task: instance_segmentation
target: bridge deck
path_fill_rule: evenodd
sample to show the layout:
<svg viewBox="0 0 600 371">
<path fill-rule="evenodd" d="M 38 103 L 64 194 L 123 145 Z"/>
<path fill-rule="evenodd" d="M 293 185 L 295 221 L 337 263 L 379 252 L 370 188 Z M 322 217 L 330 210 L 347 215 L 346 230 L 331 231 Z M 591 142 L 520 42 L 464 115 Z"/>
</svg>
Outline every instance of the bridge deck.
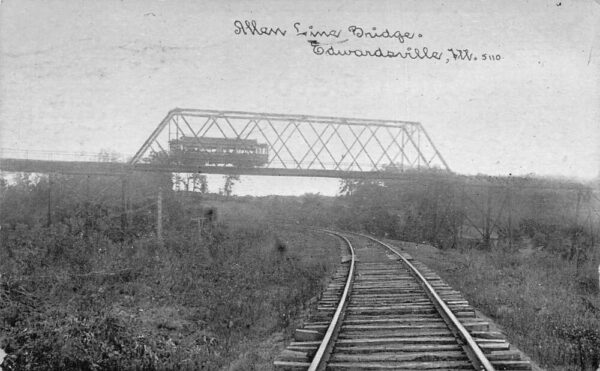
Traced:
<svg viewBox="0 0 600 371">
<path fill-rule="evenodd" d="M 315 169 L 251 168 L 213 166 L 164 166 L 140 163 L 132 165 L 127 163 L 111 162 L 77 161 L 43 160 L 3 158 L 0 161 L 0 170 L 10 172 L 54 173 L 92 175 L 112 175 L 117 176 L 124 175 L 133 171 L 139 171 L 183 173 L 224 174 L 267 176 L 325 177 L 330 178 L 342 178 L 365 179 L 369 178 L 384 179 L 392 179 L 403 178 L 405 174 L 397 172 L 363 171 L 321 170 Z"/>
<path fill-rule="evenodd" d="M 0 170 L 10 172 L 52 173 L 93 175 L 122 175 L 130 171 L 129 165 L 125 163 L 111 162 L 79 161 L 43 160 L 27 159 L 5 158 L 0 158 Z"/>
</svg>

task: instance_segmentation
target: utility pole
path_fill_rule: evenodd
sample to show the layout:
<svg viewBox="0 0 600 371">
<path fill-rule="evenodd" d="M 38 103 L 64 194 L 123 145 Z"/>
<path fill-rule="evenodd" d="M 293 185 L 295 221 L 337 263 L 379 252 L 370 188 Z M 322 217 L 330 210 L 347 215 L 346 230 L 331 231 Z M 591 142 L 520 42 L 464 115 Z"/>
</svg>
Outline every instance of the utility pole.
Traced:
<svg viewBox="0 0 600 371">
<path fill-rule="evenodd" d="M 50 227 L 52 223 L 52 191 L 53 177 L 52 173 L 48 173 L 48 202 L 47 219 L 48 227 Z"/>
<path fill-rule="evenodd" d="M 127 183 L 126 204 L 127 210 L 126 208 L 127 225 L 130 226 L 132 225 L 132 205 L 130 188 L 131 186 L 131 178 L 128 174 L 127 179 Z"/>
<path fill-rule="evenodd" d="M 576 259 L 576 263 L 577 273 L 579 272 L 579 258 L 580 246 L 578 246 L 578 233 L 577 231 L 581 206 L 582 197 L 582 193 L 581 189 L 577 189 L 577 197 L 575 214 L 575 218 L 573 224 L 573 229 L 574 231 L 572 235 L 571 250 L 569 260 L 572 260 L 577 253 Z"/>
<path fill-rule="evenodd" d="M 87 202 L 91 201 L 89 200 L 90 188 L 90 175 L 88 175 L 86 176 L 85 193 L 85 201 Z"/>
<path fill-rule="evenodd" d="M 467 212 L 465 202 L 465 185 L 463 184 L 461 188 L 460 213 L 461 212 L 460 220 L 460 224 L 458 232 L 458 237 L 459 243 L 463 243 L 463 229 L 465 222 Z"/>
<path fill-rule="evenodd" d="M 579 217 L 580 212 L 582 195 L 582 191 L 578 189 L 577 191 L 577 195 L 576 208 L 575 215 L 574 226 L 577 226 L 578 225 Z"/>
<path fill-rule="evenodd" d="M 434 184 L 433 188 L 434 196 L 434 205 L 432 233 L 431 232 L 433 243 L 437 245 L 438 223 L 438 207 L 439 199 L 438 201 L 439 191 L 439 184 Z M 443 247 L 439 246 L 437 246 L 441 248 Z"/>
<path fill-rule="evenodd" d="M 126 176 L 123 176 L 121 180 L 122 183 L 121 196 L 122 211 L 121 218 L 121 227 L 124 232 L 127 229 L 128 225 L 128 218 L 127 197 L 127 186 L 128 184 Z"/>
<path fill-rule="evenodd" d="M 163 200 L 162 187 L 159 187 L 158 191 L 157 204 L 157 230 L 156 230 L 159 243 L 162 244 L 163 241 L 162 236 L 162 202 Z"/>
<path fill-rule="evenodd" d="M 198 217 L 190 219 L 197 222 L 198 241 L 201 242 L 202 240 L 202 231 L 204 224 L 205 218 L 203 217 Z"/>
<path fill-rule="evenodd" d="M 491 228 L 491 197 L 492 199 L 491 192 L 491 187 L 488 186 L 487 191 L 487 203 L 485 220 L 484 243 L 486 247 L 486 248 L 490 248 Z"/>
<path fill-rule="evenodd" d="M 509 247 L 512 251 L 513 246 L 512 225 L 512 209 L 511 190 L 513 190 L 509 187 L 507 187 L 507 195 L 508 217 L 508 231 Z"/>
</svg>

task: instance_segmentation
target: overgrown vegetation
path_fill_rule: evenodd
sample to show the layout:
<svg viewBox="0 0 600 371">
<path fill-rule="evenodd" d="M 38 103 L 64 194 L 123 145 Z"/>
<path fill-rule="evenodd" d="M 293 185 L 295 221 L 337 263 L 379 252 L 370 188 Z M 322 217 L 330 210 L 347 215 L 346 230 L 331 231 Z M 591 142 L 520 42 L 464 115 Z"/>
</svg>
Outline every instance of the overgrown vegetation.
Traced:
<svg viewBox="0 0 600 371">
<path fill-rule="evenodd" d="M 105 369 L 214 369 L 226 366 L 235 359 L 242 344 L 288 328 L 292 319 L 307 300 L 318 292 L 323 278 L 336 263 L 337 247 L 321 236 L 305 237 L 291 229 L 279 228 L 275 230 L 258 218 L 244 220 L 221 213 L 221 222 L 206 223 L 200 230 L 189 219 L 194 210 L 189 199 L 182 202 L 175 193 L 164 192 L 165 232 L 162 244 L 155 237 L 156 187 L 161 184 L 167 190 L 168 179 L 138 175 L 130 182 L 142 185 L 135 191 L 139 196 L 144 188 L 150 190 L 148 198 L 138 197 L 131 201 L 132 217 L 123 224 L 119 183 L 116 189 L 94 194 L 104 199 L 97 201 L 76 200 L 87 186 L 98 187 L 91 178 L 91 184 L 72 185 L 76 178 L 54 177 L 51 222 L 48 226 L 48 180 L 20 177 L 12 184 L 3 183 L 0 260 L 0 345 L 8 355 L 1 366 L 5 369 L 56 370 Z M 271 361 L 255 356 L 237 366 L 248 370 Z M 56 196 L 67 189 L 70 195 Z"/>
<path fill-rule="evenodd" d="M 281 330 L 291 330 L 299 309 L 320 287 L 321 282 L 337 261 L 335 244 L 320 236 L 301 234 L 296 227 L 317 226 L 369 232 L 384 237 L 433 245 L 440 249 L 413 248 L 411 252 L 440 273 L 476 306 L 503 326 L 511 341 L 551 370 L 585 370 L 597 367 L 600 350 L 600 303 L 596 269 L 600 261 L 598 246 L 598 201 L 589 186 L 562 180 L 528 178 L 514 179 L 457 176 L 434 172 L 408 175 L 404 181 L 343 181 L 342 196 L 334 198 L 311 194 L 300 197 L 237 197 L 206 194 L 201 177 L 180 187 L 194 192 L 170 192 L 171 180 L 161 175 L 136 175 L 123 185 L 119 179 L 63 177 L 53 176 L 51 193 L 49 179 L 21 176 L 1 184 L 0 278 L 0 346 L 9 353 L 2 366 L 8 369 L 94 369 L 127 368 L 166 369 L 265 369 L 277 351 L 261 349 L 254 344 Z M 156 194 L 159 186 L 164 190 L 164 243 L 156 239 Z"/>
<path fill-rule="evenodd" d="M 347 209 L 336 221 L 339 228 L 365 231 L 381 236 L 420 243 L 425 242 L 441 249 L 429 256 L 417 248 L 413 253 L 445 276 L 452 285 L 464 292 L 471 302 L 504 326 L 512 341 L 542 365 L 554 370 L 594 370 L 599 366 L 600 342 L 600 306 L 597 271 L 600 261 L 598 202 L 590 186 L 564 180 L 528 178 L 511 179 L 446 175 L 433 172 L 428 174 L 415 174 L 404 181 L 366 182 L 346 181 L 342 183 L 346 196 L 336 204 Z"/>
<path fill-rule="evenodd" d="M 506 249 L 495 249 L 491 251 L 471 249 L 437 250 L 422 245 L 418 247 L 403 245 L 412 255 L 439 273 L 450 285 L 462 291 L 468 300 L 502 327 L 512 343 L 528 354 L 543 367 L 552 370 L 595 370 L 600 360 L 600 302 L 595 273 L 591 269 L 585 274 L 577 273 L 577 267 L 548 251 L 534 250 L 510 251 Z"/>
<path fill-rule="evenodd" d="M 600 204 L 589 185 L 558 179 L 465 177 L 435 172 L 411 174 L 401 181 L 366 181 L 344 180 L 341 185 L 342 196 L 334 199 L 317 195 L 306 195 L 302 197 L 268 197 L 257 201 L 276 218 L 288 222 L 367 232 L 378 236 L 436 246 L 438 250 L 429 258 L 415 249 L 415 254 L 441 273 L 475 305 L 504 326 L 513 343 L 520 347 L 542 365 L 555 370 L 583 370 L 596 369 L 600 352 L 600 307 L 597 270 L 600 260 L 598 237 Z"/>
</svg>

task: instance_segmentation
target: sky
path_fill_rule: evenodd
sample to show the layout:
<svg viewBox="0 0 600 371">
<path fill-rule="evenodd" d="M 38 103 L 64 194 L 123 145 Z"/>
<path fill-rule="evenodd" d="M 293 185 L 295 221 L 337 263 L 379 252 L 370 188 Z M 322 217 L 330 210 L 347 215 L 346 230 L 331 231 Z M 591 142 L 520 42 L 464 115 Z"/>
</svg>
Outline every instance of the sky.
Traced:
<svg viewBox="0 0 600 371">
<path fill-rule="evenodd" d="M 97 152 L 104 149 L 132 156 L 172 107 L 338 116 L 413 121 L 421 122 L 453 171 L 466 174 L 514 175 L 535 174 L 591 179 L 600 173 L 600 3 L 593 1 L 404 1 L 294 1 L 234 1 L 50 0 L 46 1 L 4 0 L 0 3 L 0 148 L 77 152 Z M 347 36 L 349 25 L 422 34 L 411 41 L 353 39 L 334 47 L 401 50 L 409 46 L 444 51 L 444 57 L 449 56 L 448 48 L 467 48 L 481 58 L 472 62 L 324 56 L 314 54 L 305 37 L 296 35 L 295 22 L 299 29 L 341 29 Z M 236 188 L 238 194 L 297 193 L 335 193 L 338 185 L 336 179 L 244 178 Z M 235 34 L 234 21 L 255 20 L 259 26 L 287 29 L 287 36 L 258 36 Z M 502 56 L 499 61 L 481 60 L 482 53 Z M 213 189 L 220 186 L 216 177 Z"/>
</svg>

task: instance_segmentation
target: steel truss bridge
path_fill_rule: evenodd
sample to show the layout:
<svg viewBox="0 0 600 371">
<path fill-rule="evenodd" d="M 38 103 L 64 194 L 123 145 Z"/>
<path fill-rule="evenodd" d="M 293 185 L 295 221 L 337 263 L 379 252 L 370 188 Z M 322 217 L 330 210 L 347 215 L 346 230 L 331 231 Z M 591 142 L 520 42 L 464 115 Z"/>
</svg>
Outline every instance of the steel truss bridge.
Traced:
<svg viewBox="0 0 600 371">
<path fill-rule="evenodd" d="M 179 173 L 199 173 L 350 178 L 392 178 L 400 176 L 405 170 L 438 168 L 444 170 L 450 169 L 422 125 L 417 122 L 336 117 L 186 109 L 172 109 L 150 135 L 132 158 L 128 162 L 83 160 L 61 158 L 52 154 L 43 158 L 20 158 L 3 154 L 0 160 L 0 170 L 9 171 L 75 173 L 116 175 L 133 171 L 153 171 Z M 204 138 L 218 138 L 228 140 L 253 140 L 268 147 L 268 158 L 264 166 L 203 165 L 185 164 L 169 161 L 171 155 L 169 141 L 184 137 L 200 142 Z"/>
</svg>

